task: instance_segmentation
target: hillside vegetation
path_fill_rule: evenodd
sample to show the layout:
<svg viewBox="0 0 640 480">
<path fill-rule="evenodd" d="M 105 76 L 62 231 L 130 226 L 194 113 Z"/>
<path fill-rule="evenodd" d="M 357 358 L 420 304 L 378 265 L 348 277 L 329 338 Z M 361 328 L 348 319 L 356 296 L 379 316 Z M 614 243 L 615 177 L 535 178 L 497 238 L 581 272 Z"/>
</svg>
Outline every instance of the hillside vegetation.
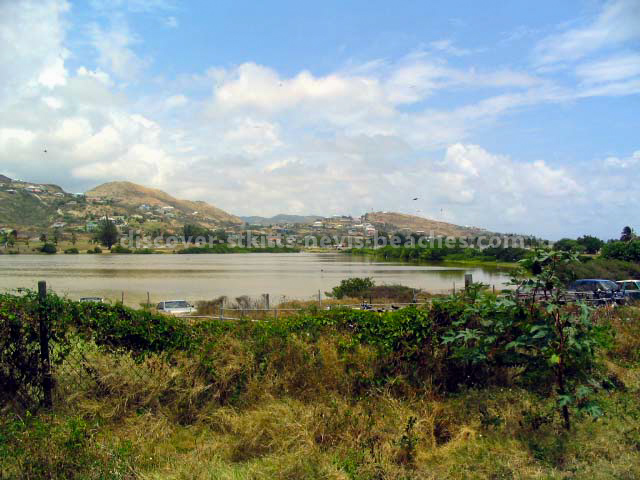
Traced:
<svg viewBox="0 0 640 480">
<path fill-rule="evenodd" d="M 25 226 L 34 226 L 43 227 L 51 224 L 57 216 L 57 208 L 51 203 L 44 201 L 37 196 L 23 191 L 18 191 L 13 194 L 8 193 L 4 191 L 0 191 L 0 225 Z"/>
</svg>

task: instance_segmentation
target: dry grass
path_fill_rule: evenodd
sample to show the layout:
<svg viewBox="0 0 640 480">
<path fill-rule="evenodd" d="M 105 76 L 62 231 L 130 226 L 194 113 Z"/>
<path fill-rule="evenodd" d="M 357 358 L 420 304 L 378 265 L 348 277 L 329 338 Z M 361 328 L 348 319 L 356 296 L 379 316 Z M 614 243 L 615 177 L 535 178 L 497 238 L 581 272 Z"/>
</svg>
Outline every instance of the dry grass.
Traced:
<svg viewBox="0 0 640 480">
<path fill-rule="evenodd" d="M 221 335 L 201 356 L 149 357 L 137 362 L 128 355 L 103 353 L 91 344 L 81 343 L 57 372 L 56 399 L 58 419 L 78 417 L 92 426 L 84 450 L 97 452 L 90 458 L 107 459 L 114 445 L 132 445 L 114 469 L 106 459 L 94 464 L 99 474 L 85 478 L 187 479 L 319 479 L 354 480 L 377 479 L 631 479 L 640 478 L 640 438 L 639 371 L 634 349 L 638 349 L 637 310 L 624 311 L 613 320 L 619 332 L 605 368 L 621 382 L 620 388 L 598 393 L 607 416 L 597 420 L 576 414 L 572 433 L 564 434 L 553 401 L 518 388 L 493 388 L 466 391 L 450 396 L 440 396 L 428 390 L 409 387 L 400 380 L 378 389 L 365 381 L 374 379 L 376 352 L 362 346 L 343 348 L 349 338 L 338 334 L 324 335 L 312 341 L 301 334 L 270 338 L 258 346 L 231 334 Z M 64 451 L 65 439 L 47 443 L 52 452 Z"/>
</svg>

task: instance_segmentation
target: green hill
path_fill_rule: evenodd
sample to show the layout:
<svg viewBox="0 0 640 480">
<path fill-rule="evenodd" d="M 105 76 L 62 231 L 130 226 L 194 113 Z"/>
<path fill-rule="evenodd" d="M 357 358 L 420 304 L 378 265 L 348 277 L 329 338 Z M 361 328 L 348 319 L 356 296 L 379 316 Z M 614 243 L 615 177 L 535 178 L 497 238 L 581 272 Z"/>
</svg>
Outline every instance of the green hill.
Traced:
<svg viewBox="0 0 640 480">
<path fill-rule="evenodd" d="M 15 193 L 10 193 L 5 190 L 0 190 L 0 225 L 31 227 L 44 227 L 50 225 L 56 218 L 56 208 L 53 203 L 46 200 L 41 197 L 23 190 L 16 190 Z"/>
</svg>

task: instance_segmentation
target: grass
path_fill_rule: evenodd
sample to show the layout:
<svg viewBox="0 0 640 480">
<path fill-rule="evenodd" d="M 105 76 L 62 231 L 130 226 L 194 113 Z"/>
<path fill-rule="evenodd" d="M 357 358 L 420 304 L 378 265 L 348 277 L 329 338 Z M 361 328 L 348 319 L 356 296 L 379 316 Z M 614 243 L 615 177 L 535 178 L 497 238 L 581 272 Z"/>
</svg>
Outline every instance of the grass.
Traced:
<svg viewBox="0 0 640 480">
<path fill-rule="evenodd" d="M 572 433 L 565 434 L 551 400 L 509 385 L 442 395 L 424 385 L 418 388 L 410 386 L 400 377 L 383 387 L 362 389 L 362 379 L 374 379 L 376 355 L 371 347 L 352 343 L 345 334 L 328 333 L 312 338 L 302 333 L 255 344 L 244 336 L 242 327 L 222 335 L 201 359 L 179 354 L 170 361 L 156 354 L 137 361 L 125 353 L 106 353 L 90 343 L 76 341 L 73 354 L 56 370 L 55 413 L 23 417 L 4 415 L 0 423 L 0 478 L 60 478 L 163 479 L 493 479 L 631 479 L 640 478 L 640 357 L 639 309 L 624 308 L 602 320 L 611 321 L 617 332 L 615 346 L 602 358 L 609 375 L 616 378 L 620 388 L 598 392 L 607 416 L 596 420 L 577 414 Z M 83 365 L 91 365 L 91 376 L 81 370 Z"/>
</svg>

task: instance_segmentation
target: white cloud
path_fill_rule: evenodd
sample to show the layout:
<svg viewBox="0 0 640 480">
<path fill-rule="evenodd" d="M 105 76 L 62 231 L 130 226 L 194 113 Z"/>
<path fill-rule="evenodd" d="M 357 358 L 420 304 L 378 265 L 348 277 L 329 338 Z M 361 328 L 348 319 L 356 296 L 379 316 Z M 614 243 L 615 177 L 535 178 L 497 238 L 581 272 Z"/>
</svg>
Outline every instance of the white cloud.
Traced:
<svg viewBox="0 0 640 480">
<path fill-rule="evenodd" d="M 178 95 L 173 95 L 167 98 L 164 102 L 164 108 L 168 110 L 184 107 L 189 101 L 186 96 L 181 94 L 176 94 Z"/>
<path fill-rule="evenodd" d="M 0 107 L 25 95 L 31 94 L 41 85 L 51 88 L 65 84 L 67 72 L 63 64 L 69 53 L 63 44 L 65 28 L 65 16 L 71 7 L 65 0 L 46 0 L 36 1 L 25 0 L 20 2 L 0 1 L 0 63 L 3 72 L 11 72 L 0 76 Z"/>
<path fill-rule="evenodd" d="M 82 66 L 77 69 L 76 75 L 80 76 L 84 76 L 99 80 L 102 83 L 107 86 L 112 86 L 113 83 L 109 75 L 105 72 L 99 69 L 93 71 Z"/>
<path fill-rule="evenodd" d="M 540 65 L 569 62 L 582 58 L 601 49 L 619 46 L 631 40 L 640 38 L 640 3 L 636 0 L 611 0 L 605 4 L 598 16 L 592 21 L 585 24 L 545 38 L 536 46 L 535 53 L 536 62 Z"/>
<path fill-rule="evenodd" d="M 636 53 L 627 53 L 610 57 L 605 59 L 581 64 L 576 67 L 576 73 L 581 80 L 587 84 L 603 83 L 622 80 L 632 77 L 640 77 L 640 54 Z"/>
<path fill-rule="evenodd" d="M 440 40 L 434 41 L 428 44 L 431 48 L 437 51 L 443 52 L 450 55 L 457 56 L 463 56 L 468 55 L 475 52 L 470 49 L 462 48 L 455 46 L 452 40 L 448 39 L 442 39 Z"/>
<path fill-rule="evenodd" d="M 177 18 L 173 16 L 169 16 L 164 19 L 163 23 L 166 27 L 171 28 L 177 28 L 179 25 Z"/>
<path fill-rule="evenodd" d="M 101 66 L 112 73 L 121 78 L 130 81 L 139 79 L 143 71 L 149 65 L 149 60 L 143 59 L 138 56 L 132 48 L 139 40 L 137 36 L 131 32 L 128 26 L 122 21 L 113 21 L 109 28 L 104 28 L 96 23 L 90 25 L 88 31 L 91 42 L 98 53 L 98 61 Z"/>
<path fill-rule="evenodd" d="M 605 159 L 604 164 L 607 167 L 619 168 L 623 169 L 627 169 L 640 167 L 640 150 L 634 152 L 630 157 L 624 158 L 613 157 L 609 157 Z"/>
</svg>

